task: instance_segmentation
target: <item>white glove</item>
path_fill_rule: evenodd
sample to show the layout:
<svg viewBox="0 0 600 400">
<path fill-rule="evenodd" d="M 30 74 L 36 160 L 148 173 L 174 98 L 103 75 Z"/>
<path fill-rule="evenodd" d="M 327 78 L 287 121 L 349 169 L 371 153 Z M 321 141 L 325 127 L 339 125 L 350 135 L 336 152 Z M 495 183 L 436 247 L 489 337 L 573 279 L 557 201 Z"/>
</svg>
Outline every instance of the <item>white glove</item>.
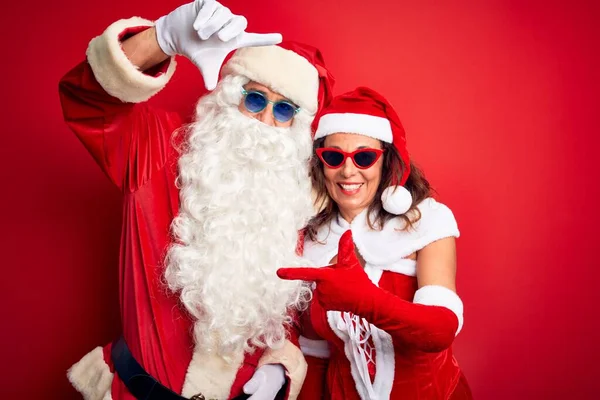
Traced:
<svg viewBox="0 0 600 400">
<path fill-rule="evenodd" d="M 230 52 L 242 47 L 271 45 L 280 43 L 282 39 L 281 34 L 262 34 L 246 33 L 247 21 L 245 17 L 236 15 L 215 0 L 196 0 L 179 7 L 167 15 L 160 18 L 156 21 L 156 31 L 158 43 L 163 52 L 170 56 L 177 54 L 187 57 L 200 71 L 204 79 L 205 86 L 209 91 L 216 87 L 219 71 L 224 60 Z"/>
<path fill-rule="evenodd" d="M 256 370 L 252 378 L 244 385 L 243 390 L 245 394 L 252 394 L 247 400 L 274 400 L 277 394 L 285 383 L 285 375 L 283 366 L 276 364 L 268 364 L 262 366 Z"/>
</svg>

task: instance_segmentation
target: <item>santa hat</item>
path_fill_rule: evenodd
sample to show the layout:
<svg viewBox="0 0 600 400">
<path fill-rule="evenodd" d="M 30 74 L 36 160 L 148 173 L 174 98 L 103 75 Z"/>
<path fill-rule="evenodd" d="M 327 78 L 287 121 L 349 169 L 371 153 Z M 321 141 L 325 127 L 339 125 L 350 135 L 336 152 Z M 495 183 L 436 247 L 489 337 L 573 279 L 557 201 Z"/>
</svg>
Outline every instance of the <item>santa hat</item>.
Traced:
<svg viewBox="0 0 600 400">
<path fill-rule="evenodd" d="M 409 191 L 403 187 L 410 174 L 410 161 L 406 145 L 405 131 L 396 113 L 391 105 L 383 96 L 371 89 L 364 87 L 360 87 L 352 91 L 334 98 L 329 106 L 325 108 L 319 117 L 318 126 L 315 135 L 315 140 L 336 133 L 349 133 L 358 134 L 374 138 L 387 143 L 393 144 L 400 156 L 404 165 L 402 176 L 393 176 L 391 186 L 384 189 L 381 199 L 385 210 L 393 214 L 400 215 L 408 211 L 412 204 L 412 197 Z"/>
<path fill-rule="evenodd" d="M 311 46 L 295 42 L 284 42 L 278 45 L 255 47 L 246 47 L 237 50 L 223 68 L 222 75 L 243 75 L 254 81 L 267 86 L 272 90 L 286 97 L 313 116 L 332 100 L 332 88 L 335 80 L 331 74 L 326 68 L 323 58 L 319 50 Z"/>
</svg>

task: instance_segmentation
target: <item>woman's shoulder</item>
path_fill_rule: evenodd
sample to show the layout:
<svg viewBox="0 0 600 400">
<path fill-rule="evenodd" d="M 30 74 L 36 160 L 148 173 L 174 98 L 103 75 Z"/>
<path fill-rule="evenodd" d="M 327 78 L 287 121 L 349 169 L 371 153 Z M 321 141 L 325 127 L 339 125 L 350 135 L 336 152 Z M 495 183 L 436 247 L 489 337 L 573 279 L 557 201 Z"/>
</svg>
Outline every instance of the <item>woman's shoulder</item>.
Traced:
<svg viewBox="0 0 600 400">
<path fill-rule="evenodd" d="M 431 197 L 429 197 L 418 203 L 417 208 L 421 217 L 412 225 L 415 232 L 422 234 L 431 234 L 435 232 L 442 234 L 446 233 L 452 236 L 458 237 L 459 235 L 458 225 L 454 215 L 450 208 L 444 204 Z M 408 215 L 412 220 L 416 216 L 414 212 L 413 215 Z"/>
<path fill-rule="evenodd" d="M 373 231 L 363 234 L 361 239 L 363 250 L 373 261 L 377 260 L 378 264 L 398 261 L 421 249 L 431 243 L 447 237 L 459 237 L 460 233 L 456 221 L 450 208 L 432 198 L 427 198 L 417 205 L 418 213 L 412 211 L 413 215 L 406 215 L 415 221 L 408 229 L 403 218 L 398 217 L 388 221 L 380 232 Z M 415 220 L 419 213 L 421 218 Z"/>
<path fill-rule="evenodd" d="M 459 231 L 455 218 L 450 208 L 432 198 L 426 198 L 417 205 L 418 213 L 413 211 L 413 215 L 407 215 L 414 221 L 420 213 L 420 218 L 413 223 L 411 227 L 407 228 L 403 218 L 398 217 L 390 220 L 379 230 L 370 228 L 366 219 L 366 213 L 361 213 L 350 225 L 338 219 L 333 219 L 330 223 L 320 227 L 315 241 L 305 237 L 304 250 L 304 255 L 315 262 L 326 263 L 337 253 L 337 248 L 340 236 L 348 229 L 352 229 L 353 239 L 361 255 L 370 263 L 374 265 L 387 265 L 394 262 L 400 262 L 405 257 L 433 242 L 448 237 L 459 237 Z"/>
</svg>

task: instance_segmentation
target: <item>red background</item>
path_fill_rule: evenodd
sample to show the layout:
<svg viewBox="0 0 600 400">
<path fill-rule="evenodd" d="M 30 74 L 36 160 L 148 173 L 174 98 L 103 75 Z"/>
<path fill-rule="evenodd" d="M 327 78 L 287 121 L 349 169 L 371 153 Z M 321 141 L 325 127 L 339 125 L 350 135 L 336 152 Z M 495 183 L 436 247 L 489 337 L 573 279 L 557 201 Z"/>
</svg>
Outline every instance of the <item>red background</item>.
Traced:
<svg viewBox="0 0 600 400">
<path fill-rule="evenodd" d="M 458 288 L 466 306 L 464 330 L 456 340 L 455 351 L 478 399 L 591 399 L 598 390 L 598 271 L 598 175 L 599 13 L 597 2 L 501 1 L 327 1 L 223 0 L 233 11 L 248 16 L 251 30 L 261 32 L 280 31 L 288 38 L 318 45 L 338 80 L 336 94 L 364 84 L 380 91 L 392 101 L 404 123 L 412 156 L 422 165 L 444 201 L 454 210 L 460 226 Z M 78 399 L 65 378 L 65 370 L 95 346 L 111 341 L 119 332 L 117 266 L 120 213 L 119 196 L 62 121 L 57 92 L 58 78 L 83 57 L 88 41 L 116 19 L 136 15 L 154 19 L 174 8 L 181 0 L 107 0 L 100 2 L 60 0 L 13 2 L 2 11 L 2 143 L 0 150 L 3 275 L 1 281 L 3 350 L 0 399 Z M 154 102 L 188 113 L 202 89 L 199 74 L 184 61 L 170 86 Z"/>
</svg>

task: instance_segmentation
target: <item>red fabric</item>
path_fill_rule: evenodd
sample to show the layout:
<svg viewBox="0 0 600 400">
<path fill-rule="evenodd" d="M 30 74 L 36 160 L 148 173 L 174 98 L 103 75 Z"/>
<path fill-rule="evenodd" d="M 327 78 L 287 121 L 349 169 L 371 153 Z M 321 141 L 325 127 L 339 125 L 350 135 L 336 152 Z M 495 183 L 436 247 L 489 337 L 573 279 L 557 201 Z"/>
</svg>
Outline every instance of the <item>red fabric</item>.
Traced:
<svg viewBox="0 0 600 400">
<path fill-rule="evenodd" d="M 323 108 L 328 106 L 333 97 L 333 87 L 335 83 L 335 79 L 331 72 L 326 68 L 323 56 L 319 49 L 306 44 L 293 41 L 284 41 L 277 46 L 294 52 L 303 57 L 317 69 L 319 79 L 318 104 L 317 116 Z M 316 125 L 316 118 L 313 122 L 313 132 L 315 131 Z"/>
<path fill-rule="evenodd" d="M 244 361 L 237 374 L 232 386 L 230 393 L 229 398 L 233 398 L 238 396 L 243 393 L 243 387 L 252 377 L 257 368 L 258 362 L 264 351 L 257 351 L 252 354 L 246 354 Z"/>
<path fill-rule="evenodd" d="M 305 355 L 305 359 L 308 365 L 307 374 L 305 380 L 297 400 L 318 400 L 324 398 L 326 392 L 326 377 L 329 360 L 325 358 L 319 358 Z"/>
<path fill-rule="evenodd" d="M 170 241 L 169 228 L 172 220 L 178 211 L 179 195 L 175 185 L 177 155 L 171 144 L 171 134 L 183 124 L 178 114 L 154 109 L 144 103 L 138 104 L 125 103 L 107 94 L 97 82 L 87 62 L 83 62 L 64 76 L 58 86 L 65 120 L 110 179 L 123 192 L 123 213 L 119 273 L 120 310 L 124 337 L 134 357 L 146 370 L 163 384 L 177 393 L 181 391 L 194 346 L 191 333 L 192 321 L 180 305 L 177 295 L 170 294 L 162 282 L 164 253 Z M 232 389 L 232 397 L 241 393 L 241 386 L 253 375 L 261 350 L 247 356 L 239 371 Z M 134 400 L 116 375 L 112 387 L 112 400 Z"/>
<path fill-rule="evenodd" d="M 408 348 L 401 342 L 394 340 L 395 364 L 394 378 L 390 400 L 435 399 L 454 399 L 454 392 L 459 390 L 458 382 L 462 373 L 450 347 L 438 353 L 424 352 Z M 311 305 L 311 311 L 313 327 L 317 334 L 330 343 L 331 353 L 326 375 L 326 386 L 321 397 L 313 397 L 334 400 L 358 400 L 359 397 L 351 371 L 351 365 L 344 352 L 344 343 L 332 330 L 327 320 L 326 310 L 322 308 L 318 301 L 314 301 Z M 380 285 L 387 290 L 393 291 L 396 296 L 407 301 L 413 297 L 417 287 L 416 278 L 385 271 L 380 281 Z M 470 400 L 473 396 L 469 397 L 464 393 L 455 400 Z M 467 380 L 463 378 L 460 388 L 468 390 Z M 312 376 L 310 369 L 306 377 Z"/>
<path fill-rule="evenodd" d="M 111 373 L 115 373 L 114 365 L 112 361 L 111 355 L 112 347 L 112 343 L 110 343 L 103 347 L 103 358 L 105 362 L 108 366 Z"/>
<path fill-rule="evenodd" d="M 473 397 L 471 390 L 466 379 L 465 375 L 461 373 L 458 383 L 455 389 L 452 393 L 449 400 L 471 400 Z"/>
<path fill-rule="evenodd" d="M 351 365 L 344 351 L 344 343 L 332 330 L 327 319 L 327 310 L 339 310 L 352 312 L 363 317 L 392 336 L 395 356 L 394 380 L 390 399 L 448 399 L 459 387 L 462 394 L 456 399 L 467 400 L 472 398 L 466 382 L 452 353 L 451 345 L 458 322 L 456 316 L 445 308 L 415 304 L 411 302 L 417 289 L 417 278 L 388 271 L 384 271 L 377 287 L 368 279 L 355 255 L 350 230 L 340 238 L 338 261 L 334 266 L 310 270 L 299 268 L 280 269 L 279 275 L 287 279 L 315 280 L 317 284 L 310 310 L 310 321 L 316 334 L 329 342 L 331 353 L 326 375 L 326 391 L 319 398 L 330 398 L 334 400 L 360 399 L 351 372 Z M 313 376 L 309 370 L 308 376 Z"/>
<path fill-rule="evenodd" d="M 150 26 L 137 26 L 135 27 L 128 27 L 123 30 L 118 36 L 118 40 L 121 42 L 129 38 L 150 28 Z"/>
</svg>

